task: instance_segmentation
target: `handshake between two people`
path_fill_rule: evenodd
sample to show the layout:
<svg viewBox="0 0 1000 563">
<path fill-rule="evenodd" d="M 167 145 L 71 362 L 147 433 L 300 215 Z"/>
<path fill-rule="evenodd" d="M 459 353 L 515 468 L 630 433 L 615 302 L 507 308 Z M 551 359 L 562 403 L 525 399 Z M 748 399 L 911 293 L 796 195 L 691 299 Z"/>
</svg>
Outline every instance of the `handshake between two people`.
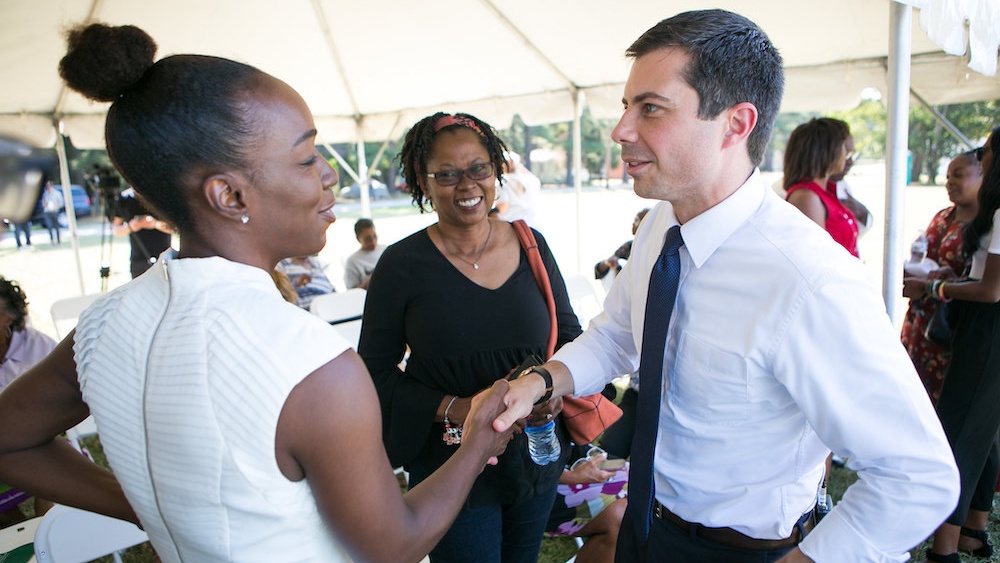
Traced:
<svg viewBox="0 0 1000 563">
<path fill-rule="evenodd" d="M 536 405 L 536 400 L 543 395 L 545 384 L 540 376 L 513 379 L 506 378 L 497 380 L 493 385 L 470 398 L 455 400 L 446 417 L 463 426 L 462 445 L 469 444 L 489 453 L 488 465 L 496 465 L 498 456 L 504 452 L 514 433 L 520 433 L 526 425 L 544 424 L 562 411 L 562 396 L 554 393 L 551 399 Z"/>
</svg>

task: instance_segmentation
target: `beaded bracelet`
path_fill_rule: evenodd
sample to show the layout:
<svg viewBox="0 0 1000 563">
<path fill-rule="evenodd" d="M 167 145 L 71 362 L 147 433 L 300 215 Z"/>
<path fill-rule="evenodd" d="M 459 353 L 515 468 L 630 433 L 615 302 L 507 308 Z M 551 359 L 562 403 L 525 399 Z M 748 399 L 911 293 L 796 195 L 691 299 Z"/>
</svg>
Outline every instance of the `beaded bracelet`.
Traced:
<svg viewBox="0 0 1000 563">
<path fill-rule="evenodd" d="M 947 282 L 942 281 L 937 287 L 937 295 L 939 300 L 946 303 L 952 301 L 952 298 L 945 296 L 944 288 Z"/>
<path fill-rule="evenodd" d="M 938 300 L 938 288 L 942 282 L 938 279 L 933 279 L 928 281 L 926 289 L 926 295 L 932 299 Z"/>
<path fill-rule="evenodd" d="M 462 425 L 452 423 L 448 418 L 448 411 L 458 397 L 454 395 L 444 411 L 443 419 L 445 431 L 444 432 L 442 438 L 445 444 L 450 445 L 460 445 L 462 438 Z"/>
</svg>

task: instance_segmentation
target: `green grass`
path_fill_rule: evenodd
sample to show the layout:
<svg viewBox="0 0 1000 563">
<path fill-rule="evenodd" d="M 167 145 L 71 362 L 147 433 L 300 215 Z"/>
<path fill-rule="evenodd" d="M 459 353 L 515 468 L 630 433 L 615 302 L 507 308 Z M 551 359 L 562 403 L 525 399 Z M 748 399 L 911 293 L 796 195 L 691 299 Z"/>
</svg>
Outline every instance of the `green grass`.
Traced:
<svg viewBox="0 0 1000 563">
<path fill-rule="evenodd" d="M 828 490 L 836 503 L 841 499 L 845 490 L 858 479 L 856 474 L 849 469 L 841 467 L 834 467 L 828 483 Z M 1000 535 L 1000 515 L 994 510 L 990 516 L 987 528 L 992 541 L 996 544 Z M 925 562 L 925 549 L 931 546 L 930 537 L 910 552 L 911 560 L 917 562 Z M 980 558 L 965 554 L 960 555 L 963 563 L 994 563 L 1000 561 L 1000 553 L 996 553 L 989 559 Z M 998 503 L 996 494 L 994 500 L 994 507 Z M 898 518 L 906 518 L 906 515 L 901 513 Z"/>
</svg>

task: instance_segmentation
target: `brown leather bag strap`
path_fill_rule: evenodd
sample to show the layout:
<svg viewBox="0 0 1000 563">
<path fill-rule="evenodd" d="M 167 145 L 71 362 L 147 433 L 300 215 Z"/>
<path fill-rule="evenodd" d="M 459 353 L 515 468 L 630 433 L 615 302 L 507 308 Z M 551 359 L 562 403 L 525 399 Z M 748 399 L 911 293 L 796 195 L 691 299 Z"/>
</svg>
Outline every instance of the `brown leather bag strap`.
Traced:
<svg viewBox="0 0 1000 563">
<path fill-rule="evenodd" d="M 522 220 L 516 220 L 511 223 L 525 252 L 537 284 L 546 302 L 550 318 L 550 330 L 545 359 L 549 358 L 554 354 L 558 331 L 558 326 L 554 299 L 548 274 L 539 252 L 537 242 L 529 226 Z"/>
</svg>

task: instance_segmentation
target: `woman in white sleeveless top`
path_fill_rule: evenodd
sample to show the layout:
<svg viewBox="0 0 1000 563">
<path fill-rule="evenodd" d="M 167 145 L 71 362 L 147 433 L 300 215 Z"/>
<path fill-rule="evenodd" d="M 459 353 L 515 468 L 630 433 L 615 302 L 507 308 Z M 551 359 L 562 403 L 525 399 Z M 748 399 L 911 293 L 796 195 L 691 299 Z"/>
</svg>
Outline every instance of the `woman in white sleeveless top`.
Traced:
<svg viewBox="0 0 1000 563">
<path fill-rule="evenodd" d="M 144 527 L 162 561 L 418 561 L 432 548 L 456 516 L 477 474 L 503 450 L 510 436 L 496 433 L 489 424 L 503 408 L 504 381 L 478 397 L 458 454 L 432 478 L 403 497 L 382 445 L 380 407 L 371 379 L 359 357 L 331 327 L 282 299 L 269 274 L 281 258 L 316 253 L 325 246 L 338 175 L 315 150 L 316 127 L 302 98 L 286 84 L 248 65 L 213 57 L 177 54 L 154 63 L 155 43 L 141 29 L 95 25 L 73 29 L 59 72 L 71 88 L 96 101 L 111 101 L 106 128 L 108 153 L 122 177 L 180 233 L 180 249 L 166 251 L 153 269 L 97 301 L 54 352 L 0 395 L 0 479 L 52 500 L 136 522 Z M 87 461 L 56 436 L 90 414 L 95 418 L 114 475 Z"/>
</svg>

